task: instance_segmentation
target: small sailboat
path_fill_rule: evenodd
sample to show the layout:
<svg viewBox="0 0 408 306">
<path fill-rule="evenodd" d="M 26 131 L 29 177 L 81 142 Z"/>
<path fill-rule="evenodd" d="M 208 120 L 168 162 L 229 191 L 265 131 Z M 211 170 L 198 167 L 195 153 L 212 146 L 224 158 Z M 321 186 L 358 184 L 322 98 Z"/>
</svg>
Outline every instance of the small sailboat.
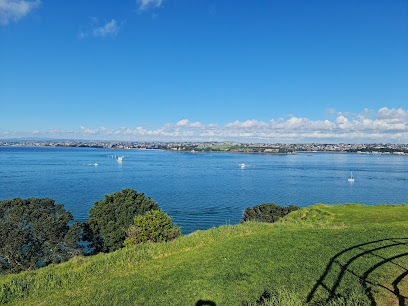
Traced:
<svg viewBox="0 0 408 306">
<path fill-rule="evenodd" d="M 246 165 L 243 163 L 242 163 L 238 165 L 239 167 L 244 168 L 245 168 Z"/>
<path fill-rule="evenodd" d="M 92 165 L 97 166 L 98 166 L 98 163 L 95 163 Z"/>
<path fill-rule="evenodd" d="M 354 182 L 355 180 L 353 176 L 352 172 L 351 170 L 351 175 L 349 179 L 348 177 L 348 181 L 350 182 Z"/>
<path fill-rule="evenodd" d="M 117 158 L 117 162 L 121 163 L 124 157 L 125 156 L 118 156 Z"/>
</svg>

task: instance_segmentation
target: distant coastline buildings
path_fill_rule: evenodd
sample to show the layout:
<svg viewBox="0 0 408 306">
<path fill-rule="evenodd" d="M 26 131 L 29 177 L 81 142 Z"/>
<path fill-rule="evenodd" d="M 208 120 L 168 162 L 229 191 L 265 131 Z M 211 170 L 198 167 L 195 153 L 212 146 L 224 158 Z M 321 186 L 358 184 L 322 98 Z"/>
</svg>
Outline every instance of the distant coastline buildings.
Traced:
<svg viewBox="0 0 408 306">
<path fill-rule="evenodd" d="M 360 154 L 385 154 L 408 155 L 408 144 L 331 144 L 309 143 L 290 144 L 270 143 L 241 143 L 228 141 L 224 142 L 129 142 L 107 141 L 60 141 L 56 140 L 42 141 L 10 141 L 4 140 L 0 142 L 0 146 L 12 146 L 49 147 L 83 147 L 113 149 L 131 149 L 154 150 L 164 150 L 182 152 L 225 152 L 248 153 L 277 154 L 290 154 L 302 152 L 354 152 Z"/>
</svg>

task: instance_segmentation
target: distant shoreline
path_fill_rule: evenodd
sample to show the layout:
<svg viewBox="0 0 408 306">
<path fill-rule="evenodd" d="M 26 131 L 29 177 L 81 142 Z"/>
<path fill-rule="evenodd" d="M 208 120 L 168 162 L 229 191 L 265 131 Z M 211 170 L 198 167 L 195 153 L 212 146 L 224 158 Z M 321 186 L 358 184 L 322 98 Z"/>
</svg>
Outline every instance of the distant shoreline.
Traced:
<svg viewBox="0 0 408 306">
<path fill-rule="evenodd" d="M 319 153 L 342 153 L 379 154 L 408 155 L 408 144 L 329 144 L 307 143 L 290 144 L 258 143 L 240 143 L 228 141 L 222 142 L 131 142 L 109 141 L 75 141 L 71 140 L 51 141 L 52 140 L 36 141 L 31 140 L 23 141 L 7 141 L 1 140 L 0 146 L 15 147 L 52 147 L 75 148 L 84 148 L 135 150 L 167 151 L 172 152 L 195 153 L 242 153 L 253 154 L 276 155 L 304 154 Z"/>
<path fill-rule="evenodd" d="M 386 153 L 382 152 L 359 152 L 337 151 L 297 151 L 284 153 L 278 152 L 250 152 L 228 151 L 223 150 L 215 151 L 217 150 L 205 151 L 195 151 L 193 152 L 185 150 L 158 149 L 150 148 L 113 148 L 90 146 L 63 146 L 41 145 L 1 145 L 0 143 L 0 147 L 17 147 L 40 148 L 72 148 L 95 149 L 118 150 L 128 150 L 151 151 L 157 151 L 177 153 L 188 153 L 192 154 L 203 153 L 223 153 L 246 154 L 273 155 L 286 155 L 309 154 L 317 153 L 346 154 L 351 154 L 374 155 L 395 155 L 399 156 L 404 155 L 408 155 L 408 153 L 402 154 L 395 154 L 387 152 Z"/>
</svg>

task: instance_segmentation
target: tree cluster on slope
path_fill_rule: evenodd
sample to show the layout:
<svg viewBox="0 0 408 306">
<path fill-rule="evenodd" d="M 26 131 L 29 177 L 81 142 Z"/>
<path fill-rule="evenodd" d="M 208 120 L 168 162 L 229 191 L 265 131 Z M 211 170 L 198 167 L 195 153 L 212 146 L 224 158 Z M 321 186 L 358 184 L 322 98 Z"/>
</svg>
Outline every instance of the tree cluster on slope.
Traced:
<svg viewBox="0 0 408 306">
<path fill-rule="evenodd" d="M 70 225 L 73 220 L 72 214 L 64 209 L 62 204 L 55 205 L 55 200 L 46 198 L 41 199 L 37 198 L 24 199 L 18 198 L 11 200 L 0 201 L 0 269 L 15 272 L 35 269 L 53 263 L 63 262 L 75 256 L 83 254 L 91 255 L 101 252 L 111 252 L 123 247 L 127 238 L 127 245 L 148 242 L 170 241 L 181 234 L 179 227 L 172 223 L 172 219 L 159 208 L 157 203 L 149 197 L 145 197 L 143 193 L 138 193 L 132 189 L 123 189 L 122 191 L 106 195 L 104 199 L 96 202 L 91 209 L 88 221 L 83 223 L 76 222 Z"/>
<path fill-rule="evenodd" d="M 145 197 L 143 193 L 138 193 L 132 189 L 123 189 L 122 191 L 106 195 L 104 199 L 96 202 L 91 209 L 88 221 L 82 224 L 78 222 L 71 224 L 73 220 L 72 214 L 64 209 L 62 204 L 55 204 L 55 200 L 46 198 L 41 199 L 35 198 L 26 199 L 16 198 L 12 200 L 0 201 L 0 269 L 15 272 L 35 269 L 49 264 L 62 262 L 78 255 L 84 254 L 84 249 L 90 254 L 115 251 L 123 247 L 141 243 L 170 241 L 181 235 L 181 229 L 175 225 L 170 217 L 160 209 L 157 203 L 149 197 Z M 281 207 L 273 203 L 265 203 L 252 208 L 248 207 L 245 212 L 244 221 L 254 220 L 264 222 L 275 222 L 292 211 L 300 208 L 296 206 Z"/>
<path fill-rule="evenodd" d="M 95 202 L 94 206 L 91 208 L 88 220 L 88 224 L 93 240 L 92 242 L 96 252 L 110 252 L 122 248 L 126 237 L 126 231 L 132 223 L 135 215 L 142 215 L 151 210 L 157 210 L 159 205 L 149 197 L 145 197 L 143 193 L 138 193 L 132 189 L 123 189 L 122 191 L 111 194 L 105 195 L 105 199 L 100 201 Z"/>
</svg>

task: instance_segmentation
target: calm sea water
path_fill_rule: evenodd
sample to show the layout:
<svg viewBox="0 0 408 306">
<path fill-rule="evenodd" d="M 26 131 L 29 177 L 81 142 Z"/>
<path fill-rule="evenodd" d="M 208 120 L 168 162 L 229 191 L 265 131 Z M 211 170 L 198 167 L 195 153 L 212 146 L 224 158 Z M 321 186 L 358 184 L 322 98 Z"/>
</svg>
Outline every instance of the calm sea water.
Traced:
<svg viewBox="0 0 408 306">
<path fill-rule="evenodd" d="M 62 204 L 73 213 L 75 219 L 82 220 L 87 219 L 89 210 L 97 200 L 103 199 L 105 194 L 119 191 L 124 188 L 132 188 L 151 197 L 182 227 L 185 234 L 198 230 L 226 224 L 235 224 L 242 220 L 243 211 L 246 207 L 268 202 L 284 205 L 294 204 L 300 206 L 306 206 L 318 203 L 334 204 L 345 203 L 380 204 L 408 203 L 408 156 L 316 153 L 291 155 L 270 155 L 215 153 L 183 153 L 159 151 L 131 150 L 114 150 L 77 148 L 0 147 L 0 200 L 9 199 L 16 197 L 49 197 Z M 351 169 L 355 177 L 355 183 L 347 182 Z M 125 156 L 120 165 L 113 156 Z M 249 166 L 243 169 L 237 166 L 243 162 Z"/>
</svg>

